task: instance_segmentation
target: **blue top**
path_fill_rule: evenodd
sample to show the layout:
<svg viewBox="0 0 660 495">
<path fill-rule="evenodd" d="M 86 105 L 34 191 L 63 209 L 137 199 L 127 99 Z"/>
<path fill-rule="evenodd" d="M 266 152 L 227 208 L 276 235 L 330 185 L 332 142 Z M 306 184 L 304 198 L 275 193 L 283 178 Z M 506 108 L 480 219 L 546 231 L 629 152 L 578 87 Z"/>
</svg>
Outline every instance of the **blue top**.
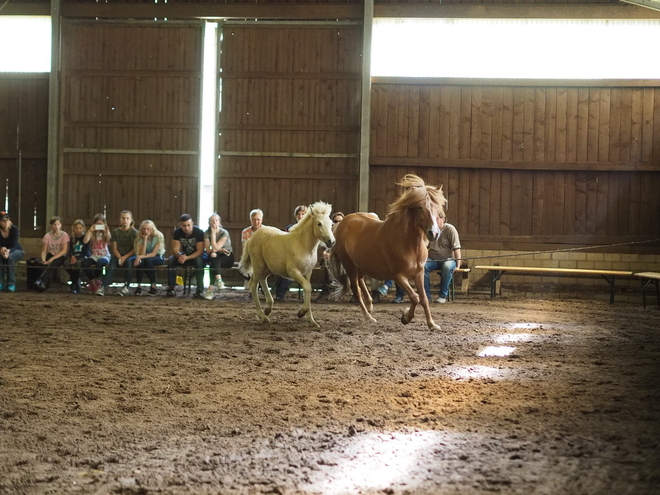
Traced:
<svg viewBox="0 0 660 495">
<path fill-rule="evenodd" d="M 9 229 L 9 235 L 6 237 L 0 234 L 0 247 L 8 248 L 10 252 L 17 250 L 23 250 L 19 242 L 19 231 L 17 227 L 13 225 Z"/>
</svg>

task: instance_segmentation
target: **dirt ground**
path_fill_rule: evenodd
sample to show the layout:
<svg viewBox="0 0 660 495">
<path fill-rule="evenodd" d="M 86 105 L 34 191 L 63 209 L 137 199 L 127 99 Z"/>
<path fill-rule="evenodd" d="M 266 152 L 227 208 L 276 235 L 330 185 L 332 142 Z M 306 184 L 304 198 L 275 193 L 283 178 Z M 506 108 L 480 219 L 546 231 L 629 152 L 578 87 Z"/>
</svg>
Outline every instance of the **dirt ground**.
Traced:
<svg viewBox="0 0 660 495">
<path fill-rule="evenodd" d="M 318 302 L 312 306 L 320 331 L 296 317 L 299 304 L 292 293 L 288 302 L 276 304 L 271 324 L 260 324 L 246 291 L 227 290 L 213 301 L 160 297 L 74 296 L 61 292 L 1 294 L 0 359 L 0 494 L 100 493 L 329 494 L 655 494 L 660 492 L 660 312 L 657 307 L 572 300 L 534 300 L 464 296 L 453 303 L 433 306 L 433 314 L 442 331 L 428 332 L 420 309 L 408 327 L 399 322 L 402 306 L 385 302 L 375 305 L 376 324 L 365 324 L 354 304 Z"/>
</svg>

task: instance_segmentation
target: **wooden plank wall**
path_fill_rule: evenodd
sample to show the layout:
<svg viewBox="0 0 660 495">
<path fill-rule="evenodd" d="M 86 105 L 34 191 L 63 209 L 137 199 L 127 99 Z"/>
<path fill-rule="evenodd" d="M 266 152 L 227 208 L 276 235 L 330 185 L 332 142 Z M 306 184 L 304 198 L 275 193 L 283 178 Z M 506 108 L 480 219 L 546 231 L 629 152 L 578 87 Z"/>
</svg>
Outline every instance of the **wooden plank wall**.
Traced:
<svg viewBox="0 0 660 495">
<path fill-rule="evenodd" d="M 0 210 L 7 209 L 12 218 L 12 222 L 20 228 L 22 237 L 41 237 L 44 233 L 46 201 L 46 184 L 48 93 L 48 74 L 0 74 L 0 183 L 1 195 Z"/>
<path fill-rule="evenodd" d="M 474 248 L 486 246 L 517 249 L 523 243 L 606 243 L 619 239 L 659 238 L 660 232 L 660 121 L 660 87 L 608 87 L 452 85 L 375 84 L 372 89 L 371 164 L 370 203 L 374 211 L 382 215 L 397 193 L 394 182 L 408 172 L 415 172 L 434 184 L 443 184 L 449 200 L 448 219 Z"/>
<path fill-rule="evenodd" d="M 137 222 L 149 218 L 168 236 L 182 213 L 190 213 L 196 218 L 198 208 L 201 84 L 202 25 L 198 23 L 130 24 L 67 21 L 63 27 L 61 134 L 62 145 L 59 190 L 59 210 L 66 226 L 78 218 L 89 220 L 98 212 L 106 212 L 111 223 L 116 224 L 122 209 L 131 210 Z"/>
<path fill-rule="evenodd" d="M 222 103 L 219 118 L 219 154 L 216 205 L 224 226 L 230 231 L 234 245 L 240 248 L 240 231 L 249 225 L 249 211 L 258 207 L 264 211 L 264 224 L 282 228 L 292 222 L 294 206 L 322 200 L 332 203 L 334 211 L 355 211 L 358 200 L 358 166 L 360 108 L 361 26 L 326 24 L 299 25 L 224 25 L 223 33 L 221 65 Z"/>
</svg>

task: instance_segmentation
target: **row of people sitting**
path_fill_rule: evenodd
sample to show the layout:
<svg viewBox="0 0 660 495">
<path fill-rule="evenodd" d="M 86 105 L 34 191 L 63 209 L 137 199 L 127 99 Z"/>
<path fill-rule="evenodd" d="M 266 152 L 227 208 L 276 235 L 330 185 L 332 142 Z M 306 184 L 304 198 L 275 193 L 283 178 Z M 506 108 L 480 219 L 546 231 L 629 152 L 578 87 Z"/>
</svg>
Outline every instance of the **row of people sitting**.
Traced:
<svg viewBox="0 0 660 495">
<path fill-rule="evenodd" d="M 138 286 L 135 290 L 134 295 L 143 295 L 142 280 L 145 275 L 151 283 L 147 295 L 157 295 L 156 267 L 165 264 L 165 241 L 163 235 L 151 220 L 145 220 L 135 229 L 132 213 L 126 210 L 121 212 L 118 227 L 111 231 L 103 214 L 96 214 L 90 227 L 86 228 L 83 219 L 73 222 L 71 236 L 63 231 L 61 220 L 58 216 L 50 218 L 50 231 L 44 236 L 41 258 L 28 261 L 28 272 L 37 270 L 38 274 L 31 287 L 44 292 L 48 287 L 53 273 L 60 267 L 64 267 L 69 274 L 72 293 L 80 292 L 80 276 L 83 271 L 89 280 L 88 286 L 90 293 L 103 296 L 112 282 L 115 270 L 124 268 L 124 283 L 118 294 L 122 296 L 129 295 L 129 287 L 135 275 Z M 172 245 L 173 254 L 167 259 L 168 271 L 167 296 L 175 296 L 177 267 L 194 266 L 197 285 L 195 296 L 213 300 L 214 292 L 225 288 L 219 269 L 232 267 L 234 260 L 229 233 L 222 227 L 220 216 L 214 213 L 209 219 L 209 228 L 205 231 L 194 225 L 192 217 L 186 213 L 179 218 L 179 227 L 174 231 Z M 209 264 L 213 283 L 204 291 L 204 267 Z"/>
</svg>

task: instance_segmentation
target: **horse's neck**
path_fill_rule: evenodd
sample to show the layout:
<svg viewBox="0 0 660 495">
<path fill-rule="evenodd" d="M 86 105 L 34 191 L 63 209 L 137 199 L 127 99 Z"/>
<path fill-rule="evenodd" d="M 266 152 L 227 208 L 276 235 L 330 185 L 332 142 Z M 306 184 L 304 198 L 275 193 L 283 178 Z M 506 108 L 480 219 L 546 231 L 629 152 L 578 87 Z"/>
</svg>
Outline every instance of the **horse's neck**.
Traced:
<svg viewBox="0 0 660 495">
<path fill-rule="evenodd" d="M 317 248 L 320 241 L 315 237 L 312 229 L 307 226 L 300 225 L 293 231 L 288 234 L 295 236 L 299 238 L 302 245 L 311 252 Z"/>
<path fill-rule="evenodd" d="M 387 233 L 388 237 L 396 239 L 398 243 L 405 244 L 416 245 L 423 241 L 425 234 L 420 228 L 416 226 L 406 217 L 408 215 L 390 215 L 384 220 L 382 228 L 383 232 Z"/>
</svg>

